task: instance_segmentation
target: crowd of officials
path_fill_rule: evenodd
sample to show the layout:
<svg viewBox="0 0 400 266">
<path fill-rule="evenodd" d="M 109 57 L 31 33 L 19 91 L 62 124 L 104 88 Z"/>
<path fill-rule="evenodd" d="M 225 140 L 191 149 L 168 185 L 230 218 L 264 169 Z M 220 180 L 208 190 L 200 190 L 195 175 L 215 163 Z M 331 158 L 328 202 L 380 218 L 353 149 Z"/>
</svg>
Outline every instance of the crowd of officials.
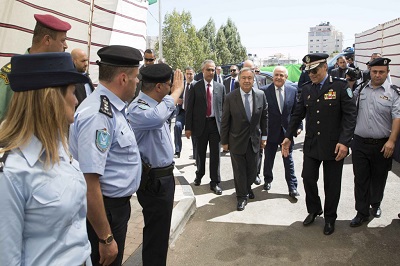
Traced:
<svg viewBox="0 0 400 266">
<path fill-rule="evenodd" d="M 261 184 L 261 162 L 264 152 L 264 190 L 271 190 L 275 155 L 280 145 L 289 195 L 294 198 L 299 196 L 292 154 L 294 137 L 300 134 L 305 120 L 304 156 L 302 174 L 308 215 L 303 222 L 304 226 L 312 224 L 317 216 L 324 213 L 325 223 L 323 233 L 328 236 L 334 232 L 341 187 L 343 163 L 351 147 L 355 182 L 356 215 L 349 225 L 353 227 L 361 226 L 371 216 L 380 217 L 382 213 L 380 206 L 400 127 L 400 89 L 390 83 L 389 70 L 390 59 L 379 56 L 370 59 L 368 75 L 361 78 L 343 57 L 338 59 L 338 68 L 328 75 L 327 54 L 316 53 L 305 55 L 303 71 L 308 79 L 301 84 L 301 92 L 286 83 L 287 69 L 278 65 L 273 72 L 273 83 L 268 85 L 251 60 L 245 61 L 241 70 L 233 64 L 230 69 L 231 75 L 225 79 L 221 74 L 221 68 L 211 60 L 205 60 L 196 79 L 193 67 L 174 71 L 166 63 L 155 64 L 155 53 L 149 49 L 142 54 L 138 49 L 121 45 L 105 46 L 98 51 L 99 83 L 95 88 L 87 74 L 88 56 L 78 48 L 67 54 L 66 34 L 71 25 L 51 15 L 35 15 L 36 23 L 31 46 L 24 55 L 16 55 L 1 69 L 0 80 L 0 144 L 2 155 L 0 159 L 0 217 L 0 265 L 121 265 L 131 210 L 130 199 L 135 192 L 143 209 L 144 221 L 142 255 L 143 265 L 166 265 L 175 187 L 174 172 L 174 156 L 180 158 L 182 130 L 192 141 L 197 168 L 194 186 L 200 185 L 205 174 L 207 146 L 210 152 L 210 190 L 221 196 L 220 151 L 230 152 L 238 211 L 244 211 L 248 200 L 256 198 L 250 185 Z M 318 190 L 319 169 L 322 163 L 325 199 L 322 205 Z M 174 143 L 171 134 L 171 120 L 176 117 Z M 350 84 L 358 79 L 360 83 Z"/>
</svg>

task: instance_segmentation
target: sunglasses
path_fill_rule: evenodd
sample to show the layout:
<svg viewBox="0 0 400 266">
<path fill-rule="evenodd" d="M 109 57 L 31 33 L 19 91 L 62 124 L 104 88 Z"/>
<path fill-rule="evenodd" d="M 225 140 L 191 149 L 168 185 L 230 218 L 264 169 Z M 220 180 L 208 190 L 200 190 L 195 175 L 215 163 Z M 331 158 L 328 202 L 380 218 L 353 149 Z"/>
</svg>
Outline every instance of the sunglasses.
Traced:
<svg viewBox="0 0 400 266">
<path fill-rule="evenodd" d="M 236 69 L 230 69 L 230 72 L 236 72 Z"/>
<path fill-rule="evenodd" d="M 255 70 L 255 73 L 260 73 L 260 71 L 259 70 Z"/>
<path fill-rule="evenodd" d="M 306 71 L 309 75 L 310 73 L 313 74 L 317 74 L 319 69 L 321 68 L 319 66 L 315 68 L 310 70 L 306 70 Z"/>
<path fill-rule="evenodd" d="M 155 60 L 154 58 L 144 58 L 145 61 L 147 61 L 151 62 Z"/>
</svg>

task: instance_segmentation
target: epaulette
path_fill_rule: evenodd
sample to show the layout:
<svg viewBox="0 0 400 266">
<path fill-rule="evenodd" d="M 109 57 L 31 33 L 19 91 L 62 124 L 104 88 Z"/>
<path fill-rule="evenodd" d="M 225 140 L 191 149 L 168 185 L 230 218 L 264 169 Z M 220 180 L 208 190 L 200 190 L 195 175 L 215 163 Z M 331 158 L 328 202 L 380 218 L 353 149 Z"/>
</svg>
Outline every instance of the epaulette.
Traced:
<svg viewBox="0 0 400 266">
<path fill-rule="evenodd" d="M 146 110 L 150 108 L 150 105 L 148 103 L 141 99 L 138 99 L 137 104 L 138 102 L 138 107 L 143 110 Z"/>
<path fill-rule="evenodd" d="M 3 172 L 6 160 L 8 156 L 9 152 L 10 151 L 7 151 L 3 153 L 0 153 L 0 172 Z"/>
<path fill-rule="evenodd" d="M 99 112 L 104 114 L 111 118 L 113 117 L 113 115 L 110 102 L 107 96 L 103 95 L 100 96 L 101 102 L 101 103 L 100 107 Z"/>
<path fill-rule="evenodd" d="M 400 95 L 400 87 L 399 87 L 395 85 L 391 85 L 390 87 L 397 92 L 398 95 Z"/>
<path fill-rule="evenodd" d="M 1 68 L 1 71 L 4 73 L 9 74 L 11 71 L 11 62 L 8 63 Z"/>
<path fill-rule="evenodd" d="M 329 76 L 330 77 L 330 81 L 332 84 L 333 80 L 334 80 L 343 81 L 341 82 L 346 82 L 347 84 L 347 80 L 346 79 L 337 77 Z"/>
</svg>

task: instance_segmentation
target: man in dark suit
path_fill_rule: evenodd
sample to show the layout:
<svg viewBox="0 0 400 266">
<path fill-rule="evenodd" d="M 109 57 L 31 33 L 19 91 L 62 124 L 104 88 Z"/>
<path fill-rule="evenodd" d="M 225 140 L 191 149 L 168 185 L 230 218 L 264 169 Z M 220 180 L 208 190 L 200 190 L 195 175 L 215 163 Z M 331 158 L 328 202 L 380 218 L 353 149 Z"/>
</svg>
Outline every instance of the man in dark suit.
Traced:
<svg viewBox="0 0 400 266">
<path fill-rule="evenodd" d="M 254 194 L 251 187 L 255 180 L 257 172 L 258 154 L 260 149 L 265 147 L 267 135 L 268 105 L 264 93 L 260 90 L 253 89 L 254 73 L 250 68 L 242 68 L 239 75 L 239 80 L 240 88 L 227 95 L 223 108 L 223 112 L 221 124 L 221 142 L 224 150 L 230 150 L 237 201 L 237 211 L 243 211 L 247 203 L 247 198 L 254 199 Z"/>
<path fill-rule="evenodd" d="M 326 61 L 328 54 L 318 53 L 305 55 L 302 61 L 306 63 L 305 71 L 309 71 L 310 83 L 304 84 L 302 92 L 291 119 L 282 144 L 282 155 L 287 157 L 293 136 L 297 135 L 297 130 L 302 120 L 306 117 L 306 132 L 303 149 L 304 157 L 302 174 L 306 198 L 307 209 L 309 214 L 303 222 L 304 227 L 312 224 L 317 216 L 323 213 L 321 202 L 318 192 L 319 169 L 322 162 L 325 195 L 324 214 L 325 221 L 324 234 L 329 235 L 334 232 L 337 215 L 337 209 L 340 197 L 342 172 L 344 159 L 348 154 L 348 148 L 352 139 L 356 123 L 356 106 L 351 89 L 348 86 L 346 81 L 338 78 L 334 78 L 327 73 L 328 67 Z"/>
<path fill-rule="evenodd" d="M 237 66 L 236 65 L 232 65 L 231 67 L 230 65 L 230 72 L 231 76 L 230 76 L 224 80 L 224 84 L 226 93 L 228 93 L 234 90 L 235 88 L 235 83 L 239 82 L 238 81 L 238 76 L 239 70 Z"/>
<path fill-rule="evenodd" d="M 175 156 L 175 157 L 180 158 L 180 155 L 182 147 L 182 132 L 185 125 L 186 107 L 188 99 L 190 89 L 194 83 L 193 79 L 194 77 L 194 69 L 191 67 L 187 67 L 185 70 L 185 77 L 186 79 L 184 83 L 184 90 L 180 97 L 176 106 L 176 110 L 175 111 L 176 115 L 176 119 L 174 129 Z M 195 149 L 193 149 L 193 160 L 196 156 Z M 193 137 L 192 140 L 193 142 Z"/>
<path fill-rule="evenodd" d="M 144 64 L 140 67 L 138 76 L 139 82 L 137 85 L 135 93 L 135 98 L 136 98 L 141 90 L 142 84 L 142 77 L 140 73 L 140 70 L 145 67 L 149 65 L 155 64 L 156 60 L 156 58 L 154 50 L 150 49 L 146 49 L 143 56 Z"/>
<path fill-rule="evenodd" d="M 209 144 L 210 154 L 210 188 L 214 193 L 218 195 L 222 194 L 222 190 L 219 186 L 220 180 L 220 127 L 222 112 L 222 108 L 225 97 L 225 89 L 223 85 L 212 80 L 215 70 L 215 63 L 211 60 L 205 60 L 202 64 L 202 70 L 204 79 L 197 82 L 190 90 L 186 109 L 185 130 L 185 134 L 188 139 L 192 136 L 196 137 L 197 145 L 197 166 L 196 177 L 193 184 L 198 187 L 201 183 L 201 180 L 205 173 L 205 165 L 207 145 Z"/>
<path fill-rule="evenodd" d="M 273 179 L 273 167 L 276 153 L 278 146 L 282 143 L 292 114 L 295 108 L 297 100 L 297 90 L 295 87 L 285 84 L 288 74 L 287 69 L 282 66 L 276 66 L 273 72 L 273 83 L 267 87 L 266 85 L 260 89 L 264 91 L 268 104 L 268 140 L 265 148 L 264 169 L 264 190 L 270 190 Z M 283 161 L 285 170 L 285 178 L 288 186 L 289 196 L 294 198 L 300 195 L 297 190 L 298 181 L 295 175 L 294 164 L 292 155 L 293 147 L 293 142 L 292 142 L 289 149 L 289 154 L 287 157 L 283 157 Z M 302 128 L 302 124 L 301 122 L 297 131 L 297 135 L 301 133 Z"/>
<path fill-rule="evenodd" d="M 347 70 L 347 62 L 345 56 L 341 56 L 337 58 L 337 65 L 339 66 L 331 71 L 331 76 L 334 77 L 341 78 L 345 78 L 345 74 Z"/>
<path fill-rule="evenodd" d="M 224 76 L 223 78 L 222 70 L 221 66 L 216 66 L 216 71 L 214 77 L 214 81 L 219 82 L 217 83 L 223 84 Z"/>
<path fill-rule="evenodd" d="M 86 72 L 88 67 L 88 57 L 85 51 L 82 50 L 78 48 L 71 50 L 71 56 L 76 70 L 84 75 L 89 76 Z M 94 91 L 94 87 L 89 77 L 90 82 L 85 84 L 81 83 L 79 84 L 75 84 L 75 94 L 78 101 L 78 105 L 75 107 L 77 108 L 85 98 L 89 95 Z"/>
</svg>

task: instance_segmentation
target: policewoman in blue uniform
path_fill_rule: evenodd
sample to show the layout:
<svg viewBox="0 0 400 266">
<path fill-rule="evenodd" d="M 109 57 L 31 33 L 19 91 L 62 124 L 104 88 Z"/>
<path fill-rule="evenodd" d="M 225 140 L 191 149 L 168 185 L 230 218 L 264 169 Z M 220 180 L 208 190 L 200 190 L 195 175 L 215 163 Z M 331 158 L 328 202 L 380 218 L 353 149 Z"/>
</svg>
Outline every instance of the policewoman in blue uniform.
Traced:
<svg viewBox="0 0 400 266">
<path fill-rule="evenodd" d="M 75 122 L 70 128 L 70 144 L 71 152 L 78 161 L 87 183 L 88 189 L 88 234 L 92 247 L 92 261 L 94 265 L 121 265 L 122 261 L 128 223 L 131 211 L 130 200 L 131 196 L 138 189 L 142 170 L 140 156 L 135 136 L 126 119 L 126 103 L 133 99 L 136 88 L 139 62 L 142 58 L 141 54 L 137 49 L 125 46 L 113 45 L 99 49 L 98 54 L 101 60 L 97 62 L 99 66 L 99 84 L 96 90 L 81 103 L 75 114 Z"/>
<path fill-rule="evenodd" d="M 289 153 L 289 148 L 291 141 L 297 134 L 297 130 L 302 120 L 306 117 L 306 131 L 303 150 L 304 156 L 302 176 L 306 195 L 306 206 L 309 214 L 303 222 L 304 227 L 312 224 L 317 216 L 324 212 L 325 225 L 323 231 L 326 236 L 334 232 L 337 215 L 337 209 L 340 197 L 342 172 L 344 159 L 348 153 L 356 122 L 356 107 L 351 88 L 349 88 L 346 80 L 328 76 L 326 59 L 329 55 L 321 53 L 307 54 L 302 60 L 306 65 L 305 69 L 309 74 L 311 81 L 304 84 L 302 92 L 290 121 L 286 136 L 282 144 L 282 153 L 286 158 Z M 319 169 L 322 162 L 323 168 L 323 175 L 325 194 L 324 210 L 318 192 Z"/>
<path fill-rule="evenodd" d="M 86 231 L 86 182 L 77 162 L 68 151 L 67 135 L 69 124 L 73 122 L 75 107 L 78 102 L 74 94 L 75 88 L 74 83 L 88 82 L 87 78 L 76 71 L 73 65 L 71 56 L 67 53 L 36 53 L 38 54 L 13 56 L 11 60 L 12 70 L 8 76 L 13 94 L 7 114 L 0 130 L 0 145 L 2 154 L 0 161 L 0 265 L 92 265 L 90 259 L 90 244 Z"/>
<path fill-rule="evenodd" d="M 173 174 L 174 164 L 174 147 L 167 121 L 173 112 L 183 90 L 183 73 L 177 69 L 174 74 L 174 82 L 171 86 L 172 69 L 167 64 L 154 64 L 140 70 L 142 77 L 142 87 L 140 93 L 128 107 L 128 119 L 134 131 L 139 146 L 140 154 L 144 164 L 141 187 L 137 192 L 138 199 L 143 209 L 144 221 L 142 253 L 143 266 L 155 266 L 166 265 L 167 254 L 175 188 L 175 183 Z"/>
<path fill-rule="evenodd" d="M 382 215 L 380 205 L 383 198 L 384 191 L 388 174 L 392 167 L 392 157 L 398 135 L 400 131 L 400 89 L 396 86 L 391 84 L 387 79 L 389 72 L 389 64 L 391 60 L 388 58 L 377 58 L 369 62 L 371 80 L 359 91 L 357 120 L 352 147 L 352 153 L 353 169 L 355 177 L 355 208 L 357 213 L 350 223 L 350 227 L 358 227 L 364 222 L 369 220 L 371 206 L 371 213 L 373 217 L 378 218 Z"/>
</svg>

